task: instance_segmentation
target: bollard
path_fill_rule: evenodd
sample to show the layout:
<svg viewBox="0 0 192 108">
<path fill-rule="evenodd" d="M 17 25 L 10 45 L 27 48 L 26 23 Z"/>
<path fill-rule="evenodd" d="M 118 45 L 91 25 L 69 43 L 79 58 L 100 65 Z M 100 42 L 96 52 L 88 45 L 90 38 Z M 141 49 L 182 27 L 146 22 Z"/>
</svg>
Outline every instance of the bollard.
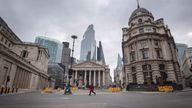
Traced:
<svg viewBox="0 0 192 108">
<path fill-rule="evenodd" d="M 4 87 L 1 87 L 0 94 L 3 94 L 4 90 Z"/>
<path fill-rule="evenodd" d="M 7 92 L 9 95 L 10 89 L 10 87 L 9 86 Z"/>
<path fill-rule="evenodd" d="M 4 94 L 8 93 L 7 92 L 7 87 L 5 87 Z"/>
<path fill-rule="evenodd" d="M 18 88 L 16 88 L 16 94 L 18 92 Z"/>
<path fill-rule="evenodd" d="M 12 88 L 12 93 L 14 93 L 14 88 Z"/>
</svg>

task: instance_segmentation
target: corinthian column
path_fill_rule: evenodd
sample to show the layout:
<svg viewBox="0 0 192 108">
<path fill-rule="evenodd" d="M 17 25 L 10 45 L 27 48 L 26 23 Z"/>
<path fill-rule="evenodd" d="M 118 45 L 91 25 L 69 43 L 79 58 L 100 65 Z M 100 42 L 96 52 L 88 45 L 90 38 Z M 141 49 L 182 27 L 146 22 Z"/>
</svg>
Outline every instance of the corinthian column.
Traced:
<svg viewBox="0 0 192 108">
<path fill-rule="evenodd" d="M 94 69 L 94 86 L 96 86 L 96 71 Z"/>
<path fill-rule="evenodd" d="M 103 86 L 105 86 L 105 72 L 103 70 Z"/>
<path fill-rule="evenodd" d="M 91 85 L 91 70 L 89 70 L 89 85 Z"/>
<path fill-rule="evenodd" d="M 84 78 L 84 83 L 85 85 L 87 80 L 86 79 L 87 73 L 87 71 L 85 69 Z"/>
<path fill-rule="evenodd" d="M 100 87 L 101 86 L 100 83 L 100 69 L 98 72 L 98 86 Z"/>
</svg>

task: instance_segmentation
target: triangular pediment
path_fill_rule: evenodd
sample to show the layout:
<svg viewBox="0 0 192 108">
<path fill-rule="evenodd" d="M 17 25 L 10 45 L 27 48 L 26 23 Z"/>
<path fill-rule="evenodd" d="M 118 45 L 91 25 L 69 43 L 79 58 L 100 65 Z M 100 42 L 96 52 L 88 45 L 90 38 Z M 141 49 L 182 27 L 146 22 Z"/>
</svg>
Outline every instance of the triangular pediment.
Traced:
<svg viewBox="0 0 192 108">
<path fill-rule="evenodd" d="M 102 65 L 95 62 L 89 61 L 86 61 L 73 65 L 73 68 L 78 68 L 83 67 L 87 68 L 85 67 L 92 67 L 90 68 L 97 67 L 102 67 L 100 68 L 106 67 Z"/>
</svg>

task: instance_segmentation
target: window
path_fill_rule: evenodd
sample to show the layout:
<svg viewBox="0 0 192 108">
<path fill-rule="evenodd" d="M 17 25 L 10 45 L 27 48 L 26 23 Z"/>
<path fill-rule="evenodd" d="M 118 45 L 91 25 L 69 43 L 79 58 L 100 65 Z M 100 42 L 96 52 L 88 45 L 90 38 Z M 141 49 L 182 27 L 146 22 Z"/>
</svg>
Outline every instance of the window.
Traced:
<svg viewBox="0 0 192 108">
<path fill-rule="evenodd" d="M 4 40 L 3 36 L 1 39 L 1 42 L 5 41 Z"/>
<path fill-rule="evenodd" d="M 154 42 L 155 46 L 158 46 L 159 44 L 159 43 L 156 39 Z"/>
<path fill-rule="evenodd" d="M 132 73 L 133 83 L 137 83 L 137 82 L 136 69 L 135 67 L 132 67 Z"/>
<path fill-rule="evenodd" d="M 157 58 L 162 58 L 161 49 L 154 49 L 156 50 L 156 54 Z"/>
<path fill-rule="evenodd" d="M 143 52 L 142 53 L 143 59 L 148 59 L 149 58 L 148 54 L 148 50 L 146 49 L 141 51 Z"/>
<path fill-rule="evenodd" d="M 150 64 L 146 64 L 142 66 L 144 78 L 144 82 L 148 82 L 146 83 L 151 84 L 152 80 L 153 81 L 152 77 L 152 73 L 151 66 Z"/>
<path fill-rule="evenodd" d="M 28 51 L 24 50 L 21 52 L 21 57 L 25 58 L 28 57 Z"/>
<path fill-rule="evenodd" d="M 136 73 L 134 73 L 132 74 L 133 82 L 133 83 L 137 83 L 137 78 Z"/>
<path fill-rule="evenodd" d="M 128 35 L 130 40 L 131 37 L 131 33 Z"/>
<path fill-rule="evenodd" d="M 9 41 L 5 40 L 5 44 L 7 44 L 7 42 Z"/>
<path fill-rule="evenodd" d="M 37 60 L 41 59 L 42 52 L 39 50 L 38 53 Z"/>
<path fill-rule="evenodd" d="M 144 33 L 144 28 L 139 28 L 139 32 L 140 34 Z"/>
<path fill-rule="evenodd" d="M 133 51 L 133 45 L 130 45 L 129 50 L 132 51 Z"/>
<path fill-rule="evenodd" d="M 167 77 L 167 74 L 165 70 L 165 65 L 163 64 L 159 64 L 159 69 L 161 77 L 163 80 L 164 81 L 166 81 Z"/>
<path fill-rule="evenodd" d="M 140 40 L 141 47 L 145 47 L 147 44 L 146 40 L 142 40 L 141 42 Z"/>
<path fill-rule="evenodd" d="M 148 19 L 148 20 L 151 24 L 151 19 L 149 18 Z"/>
<path fill-rule="evenodd" d="M 130 58 L 131 62 L 135 61 L 135 52 L 131 52 L 130 54 Z"/>
<path fill-rule="evenodd" d="M 11 47 L 11 46 L 10 42 L 8 46 Z"/>
<path fill-rule="evenodd" d="M 157 32 L 156 29 L 157 28 L 153 28 L 153 32 L 157 33 L 155 32 Z"/>
<path fill-rule="evenodd" d="M 144 82 L 149 83 L 151 83 L 153 81 L 152 76 L 152 72 L 146 72 L 142 73 L 144 74 Z"/>
<path fill-rule="evenodd" d="M 143 71 L 147 71 L 151 70 L 151 65 L 150 64 L 146 64 L 142 66 Z"/>
<path fill-rule="evenodd" d="M 138 22 L 139 24 L 142 23 L 142 19 L 139 19 Z"/>
<path fill-rule="evenodd" d="M 131 26 L 134 26 L 133 22 L 132 24 L 131 22 Z"/>
</svg>

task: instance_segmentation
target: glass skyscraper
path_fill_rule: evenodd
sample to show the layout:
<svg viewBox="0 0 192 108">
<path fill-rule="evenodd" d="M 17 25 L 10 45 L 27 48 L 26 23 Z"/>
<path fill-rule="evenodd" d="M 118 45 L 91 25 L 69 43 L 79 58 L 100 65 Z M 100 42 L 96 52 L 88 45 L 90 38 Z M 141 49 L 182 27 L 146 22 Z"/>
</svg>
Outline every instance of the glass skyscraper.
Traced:
<svg viewBox="0 0 192 108">
<path fill-rule="evenodd" d="M 36 36 L 35 43 L 36 43 L 45 47 L 48 48 L 49 54 L 49 62 L 48 62 L 49 64 L 54 63 L 60 63 L 61 61 L 62 46 L 61 42 L 57 41 L 57 40 L 42 36 L 38 36 L 37 38 Z"/>
<path fill-rule="evenodd" d="M 92 24 L 90 25 L 89 25 L 83 36 L 83 40 L 81 42 L 81 49 L 80 56 L 80 60 L 84 61 L 91 60 L 96 60 L 96 43 L 95 36 L 95 32 L 93 24 Z"/>
<path fill-rule="evenodd" d="M 184 54 L 185 50 L 189 47 L 185 44 L 180 43 L 176 43 L 177 52 L 179 59 L 180 64 L 183 60 L 182 59 L 182 58 Z"/>
</svg>

